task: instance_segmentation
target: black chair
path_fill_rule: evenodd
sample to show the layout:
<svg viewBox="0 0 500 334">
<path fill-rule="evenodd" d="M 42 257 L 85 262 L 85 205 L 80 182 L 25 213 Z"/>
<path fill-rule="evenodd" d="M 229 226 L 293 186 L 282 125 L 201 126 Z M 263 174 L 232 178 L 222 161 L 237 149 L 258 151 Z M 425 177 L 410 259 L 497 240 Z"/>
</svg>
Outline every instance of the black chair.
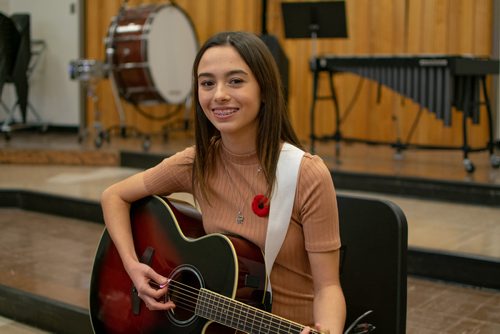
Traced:
<svg viewBox="0 0 500 334">
<path fill-rule="evenodd" d="M 21 39 L 20 34 L 14 22 L 7 16 L 0 12 L 0 98 L 1 96 L 5 82 L 11 82 Z"/>
<path fill-rule="evenodd" d="M 360 323 L 370 324 L 376 327 L 374 333 L 393 334 L 404 334 L 406 329 L 407 285 L 407 222 L 404 214 L 401 209 L 392 202 L 345 195 L 338 195 L 338 202 L 342 245 L 341 254 L 341 281 L 347 304 L 347 313 L 346 328 L 366 312 L 373 311 L 362 319 Z"/>
<path fill-rule="evenodd" d="M 29 79 L 46 47 L 45 42 L 41 40 L 32 40 L 31 35 L 30 14 L 26 13 L 20 13 L 14 14 L 8 17 L 0 13 L 0 51 L 6 49 L 7 53 L 0 52 L 0 104 L 7 113 L 7 117 L 3 122 L 0 130 L 8 135 L 12 129 L 11 125 L 15 119 L 15 113 L 18 107 L 21 113 L 22 124 L 17 126 L 21 128 L 28 126 L 27 121 L 27 111 L 29 110 L 36 119 L 37 123 L 31 126 L 39 126 L 45 130 L 46 126 L 42 121 L 42 119 L 35 109 L 29 102 L 28 98 L 29 88 Z M 2 90 L 5 83 L 10 83 L 14 84 L 17 96 L 17 101 L 12 107 L 8 107 L 1 99 Z"/>
<path fill-rule="evenodd" d="M 20 108 L 22 115 L 23 123 L 26 123 L 26 114 L 28 102 L 28 70 L 30 62 L 31 54 L 30 19 L 29 14 L 14 14 L 9 18 L 2 14 L 2 35 L 4 35 L 0 43 L 4 45 L 0 47 L 8 51 L 8 61 L 5 62 L 6 67 L 2 72 L 2 79 L 0 79 L 0 94 L 4 83 L 9 82 L 14 83 L 18 100 L 17 102 Z"/>
</svg>

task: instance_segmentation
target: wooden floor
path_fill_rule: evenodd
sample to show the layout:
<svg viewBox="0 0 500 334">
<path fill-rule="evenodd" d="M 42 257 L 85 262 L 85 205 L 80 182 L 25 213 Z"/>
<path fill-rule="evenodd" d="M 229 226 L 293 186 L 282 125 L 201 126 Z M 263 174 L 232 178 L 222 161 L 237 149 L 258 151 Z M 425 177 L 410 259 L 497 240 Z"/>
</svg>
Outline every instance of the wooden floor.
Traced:
<svg viewBox="0 0 500 334">
<path fill-rule="evenodd" d="M 65 218 L 3 206 L 0 210 L 0 285 L 6 285 L 88 309 L 88 292 L 91 266 L 96 246 L 103 229 L 101 225 L 82 220 Z M 27 189 L 96 201 L 104 187 L 137 171 L 133 168 L 120 167 L 120 150 L 143 151 L 143 139 L 112 137 L 110 142 L 99 148 L 95 147 L 91 137 L 85 139 L 80 143 L 74 133 L 45 133 L 22 132 L 14 134 L 9 142 L 0 142 L 0 189 Z M 339 193 L 353 194 L 389 199 L 401 207 L 408 219 L 409 245 L 425 248 L 459 252 L 500 259 L 500 206 L 466 204 L 376 193 L 367 193 L 338 189 Z M 413 277 L 408 279 L 408 304 L 407 333 L 500 333 L 500 292 Z M 406 151 L 402 160 L 395 160 L 393 151 L 387 147 L 369 146 L 359 144 L 341 145 L 341 162 L 333 156 L 334 146 L 326 143 L 318 145 L 318 152 L 333 170 L 346 171 L 373 172 L 382 175 L 405 175 L 458 182 L 500 185 L 500 171 L 489 167 L 489 156 L 485 152 L 471 155 L 477 170 L 472 176 L 464 171 L 460 152 Z M 180 134 L 172 134 L 168 142 L 154 137 L 150 151 L 167 155 L 193 143 L 191 137 Z M 42 333 L 4 318 L 0 318 L 0 333 Z"/>
</svg>

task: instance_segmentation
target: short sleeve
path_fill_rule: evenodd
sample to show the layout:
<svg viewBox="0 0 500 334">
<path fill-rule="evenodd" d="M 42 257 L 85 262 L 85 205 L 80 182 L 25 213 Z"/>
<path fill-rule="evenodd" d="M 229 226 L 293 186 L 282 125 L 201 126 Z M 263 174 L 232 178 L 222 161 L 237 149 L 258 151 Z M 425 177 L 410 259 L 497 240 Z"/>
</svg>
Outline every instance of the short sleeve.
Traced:
<svg viewBox="0 0 500 334">
<path fill-rule="evenodd" d="M 149 193 L 160 195 L 168 195 L 175 192 L 185 192 L 192 193 L 192 171 L 195 151 L 194 147 L 190 147 L 163 160 L 157 165 L 146 170 L 143 175 L 144 184 Z"/>
<path fill-rule="evenodd" d="M 304 235 L 305 247 L 308 252 L 319 252 L 335 250 L 340 248 L 340 240 L 338 211 L 336 195 L 332 177 L 326 165 L 320 157 L 306 154 L 303 159 L 299 176 L 298 185 L 298 190 L 296 199 L 299 203 L 299 214 L 303 229 Z"/>
</svg>

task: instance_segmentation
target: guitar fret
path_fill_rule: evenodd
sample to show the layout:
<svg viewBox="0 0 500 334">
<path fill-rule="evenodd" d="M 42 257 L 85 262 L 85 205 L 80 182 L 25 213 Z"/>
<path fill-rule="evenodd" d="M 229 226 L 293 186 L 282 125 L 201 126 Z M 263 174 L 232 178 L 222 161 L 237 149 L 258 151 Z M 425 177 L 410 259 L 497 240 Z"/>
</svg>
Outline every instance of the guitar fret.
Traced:
<svg viewBox="0 0 500 334">
<path fill-rule="evenodd" d="M 291 323 L 287 321 L 280 319 L 279 322 L 278 326 L 278 330 L 277 333 L 280 334 L 286 334 L 290 333 Z M 288 325 L 288 330 L 286 327 L 287 323 Z M 284 325 L 284 326 L 281 325 L 285 324 Z"/>
<path fill-rule="evenodd" d="M 229 301 L 228 302 L 228 318 L 230 318 L 228 322 L 228 325 L 233 328 L 234 328 L 234 323 L 233 325 L 235 311 L 234 304 Z"/>
<path fill-rule="evenodd" d="M 195 314 L 203 317 L 207 317 L 206 310 L 206 305 L 204 297 L 203 299 L 203 294 L 200 293 L 196 302 L 195 310 Z"/>
<path fill-rule="evenodd" d="M 246 308 L 245 313 L 245 318 L 244 323 L 243 330 L 248 332 L 250 330 L 251 322 L 249 320 L 249 315 L 251 311 L 251 308 Z"/>
<path fill-rule="evenodd" d="M 209 319 L 212 319 L 216 316 L 217 312 L 217 306 L 214 307 L 214 302 L 212 296 L 213 295 L 208 294 L 207 305 L 207 310 L 208 310 L 207 314 L 209 317 Z"/>
<path fill-rule="evenodd" d="M 263 317 L 264 330 L 268 331 L 265 333 L 270 333 L 271 323 L 271 319 L 268 314 L 264 314 Z"/>
<path fill-rule="evenodd" d="M 254 327 L 256 311 L 254 309 L 250 308 L 249 307 L 247 314 L 247 324 L 244 330 L 245 331 L 249 333 L 255 333 L 254 331 Z M 253 313 L 253 318 L 251 318 L 251 317 Z"/>
<path fill-rule="evenodd" d="M 215 316 L 212 318 L 216 321 L 218 318 L 220 322 L 221 321 L 225 318 L 226 314 L 227 311 L 223 300 L 212 294 L 211 293 L 212 307 L 213 309 L 217 311 Z"/>
<path fill-rule="evenodd" d="M 223 298 L 222 303 L 223 307 L 222 305 L 223 310 L 222 310 L 220 319 L 218 320 L 222 323 L 226 323 L 228 318 L 229 310 L 228 300 L 224 299 Z"/>
<path fill-rule="evenodd" d="M 213 304 L 210 300 L 210 294 L 205 293 L 205 291 L 201 290 L 196 306 L 195 310 L 195 314 L 196 314 L 205 318 L 209 319 L 213 319 L 213 310 L 214 312 Z"/>
<path fill-rule="evenodd" d="M 216 311 L 215 314 L 212 318 L 215 321 L 219 320 L 219 322 L 222 322 L 226 317 L 227 313 L 227 309 L 223 299 L 219 298 L 214 294 L 210 294 L 209 296 L 211 301 L 211 308 Z"/>
<path fill-rule="evenodd" d="M 245 324 L 244 315 L 244 311 L 243 307 L 246 306 L 239 303 L 235 303 L 235 307 L 237 311 L 236 318 L 237 316 L 236 322 L 237 320 L 237 328 L 242 330 L 243 329 L 244 329 Z"/>
</svg>

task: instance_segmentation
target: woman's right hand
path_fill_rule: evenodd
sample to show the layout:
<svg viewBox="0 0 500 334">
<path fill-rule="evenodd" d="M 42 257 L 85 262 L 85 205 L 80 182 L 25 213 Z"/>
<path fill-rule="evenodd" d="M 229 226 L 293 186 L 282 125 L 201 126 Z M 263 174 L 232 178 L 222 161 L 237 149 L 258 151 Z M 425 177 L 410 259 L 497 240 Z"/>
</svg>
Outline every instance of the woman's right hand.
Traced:
<svg viewBox="0 0 500 334">
<path fill-rule="evenodd" d="M 175 307 L 175 304 L 169 300 L 165 300 L 165 296 L 167 293 L 169 280 L 157 273 L 148 265 L 136 261 L 126 267 L 127 271 L 137 291 L 138 295 L 144 302 L 146 306 L 149 310 L 169 310 Z"/>
</svg>

